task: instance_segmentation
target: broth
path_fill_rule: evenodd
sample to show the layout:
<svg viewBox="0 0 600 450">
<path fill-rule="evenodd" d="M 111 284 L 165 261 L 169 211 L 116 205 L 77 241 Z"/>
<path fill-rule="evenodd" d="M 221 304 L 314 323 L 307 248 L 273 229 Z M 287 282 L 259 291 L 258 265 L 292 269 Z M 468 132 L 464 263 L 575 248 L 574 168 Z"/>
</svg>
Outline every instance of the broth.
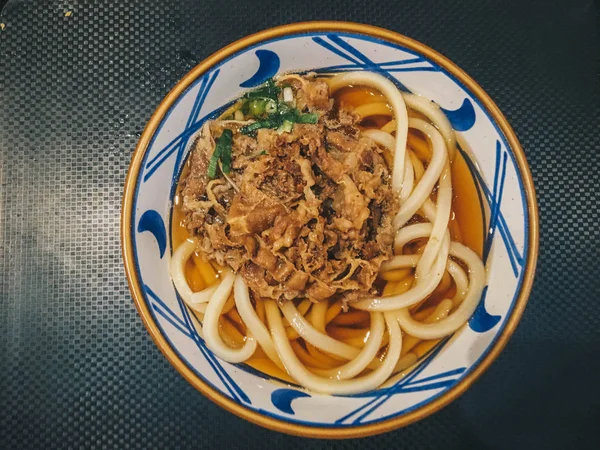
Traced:
<svg viewBox="0 0 600 450">
<path fill-rule="evenodd" d="M 449 227 L 453 240 L 460 242 L 472 249 L 481 257 L 483 252 L 484 231 L 484 214 L 481 208 L 476 184 L 462 155 L 458 151 L 451 167 L 453 196 Z M 351 309 L 345 313 L 340 311 L 341 307 L 330 301 L 327 314 L 327 334 L 352 345 L 360 345 L 369 335 L 370 319 L 366 312 Z M 186 278 L 193 291 L 201 290 L 217 282 L 222 268 L 212 262 L 204 261 L 195 253 L 186 264 Z M 318 368 L 332 368 L 345 362 L 334 355 L 329 355 L 303 342 L 292 328 L 287 327 L 288 337 L 292 338 L 292 345 L 299 359 L 305 364 Z M 239 347 L 243 345 L 246 328 L 234 306 L 233 292 L 224 310 L 230 310 L 221 316 L 219 324 L 223 340 L 233 346 Z M 334 96 L 336 102 L 356 107 L 374 102 L 387 104 L 383 95 L 373 89 L 360 86 L 340 89 Z M 455 295 L 455 282 L 446 274 L 436 289 L 427 299 L 410 308 L 412 312 L 418 318 L 427 316 L 441 300 Z M 292 383 L 296 383 L 289 375 L 274 364 L 259 346 L 254 355 L 244 363 L 265 374 Z M 412 282 L 411 270 L 400 269 L 388 273 L 387 277 L 396 278 L 388 281 L 377 280 L 384 295 L 393 295 L 408 290 Z M 182 225 L 183 215 L 179 205 L 179 186 L 172 210 L 171 232 L 172 246 L 176 247 L 189 237 L 188 230 Z M 421 357 L 437 344 L 439 340 L 424 341 L 405 335 L 402 346 L 402 356 L 410 351 Z M 368 118 L 360 125 L 365 129 L 382 127 L 391 120 L 390 116 L 376 115 Z M 411 130 L 409 134 L 409 147 L 415 151 L 427 147 L 426 139 Z M 255 300 L 258 315 L 264 320 L 264 306 Z M 189 170 L 189 159 L 182 171 L 180 180 L 185 178 Z M 424 117 L 409 110 L 409 117 Z M 296 301 L 298 309 L 302 309 L 302 301 Z M 378 356 L 383 359 L 384 353 Z"/>
</svg>

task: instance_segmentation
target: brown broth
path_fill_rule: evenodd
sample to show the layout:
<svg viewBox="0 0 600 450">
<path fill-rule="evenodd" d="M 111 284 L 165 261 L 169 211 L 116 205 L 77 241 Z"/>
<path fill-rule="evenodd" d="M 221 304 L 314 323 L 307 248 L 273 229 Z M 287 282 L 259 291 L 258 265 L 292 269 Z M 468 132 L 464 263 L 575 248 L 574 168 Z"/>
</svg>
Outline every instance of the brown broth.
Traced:
<svg viewBox="0 0 600 450">
<path fill-rule="evenodd" d="M 373 88 L 361 86 L 349 86 L 342 88 L 335 92 L 334 97 L 335 102 L 339 104 L 342 103 L 348 106 L 355 107 L 374 102 L 383 103 L 387 103 L 387 100 L 380 92 Z"/>
<path fill-rule="evenodd" d="M 449 225 L 452 239 L 460 242 L 472 249 L 481 256 L 483 251 L 483 231 L 484 217 L 481 208 L 476 184 L 462 155 L 457 153 L 451 169 L 453 192 L 451 219 Z M 364 313 L 350 309 L 349 315 L 353 314 L 357 319 L 355 323 L 345 319 L 343 313 L 338 313 L 326 329 L 337 337 L 349 336 L 345 341 L 352 344 L 364 341 L 369 325 L 369 319 L 365 320 Z M 334 96 L 335 102 L 354 107 L 373 102 L 386 102 L 385 97 L 377 91 L 370 88 L 350 86 L 339 90 Z M 220 268 L 215 267 L 212 275 L 195 263 L 200 258 L 197 254 L 187 262 L 186 276 L 192 290 L 196 291 L 207 287 L 218 279 Z M 320 367 L 331 368 L 342 363 L 335 358 L 320 351 L 298 339 L 294 341 L 293 347 L 302 361 L 311 361 Z M 245 328 L 241 322 L 236 309 L 232 308 L 220 321 L 221 335 L 226 334 L 227 341 L 232 342 L 239 346 L 243 344 Z M 276 366 L 259 347 L 246 364 L 261 372 L 288 382 L 294 382 L 287 373 Z M 439 286 L 429 297 L 414 308 L 412 312 L 430 310 L 443 299 L 454 295 L 455 287 L 453 281 L 443 280 Z M 174 248 L 190 237 L 183 223 L 183 214 L 177 201 L 173 206 L 171 234 Z M 405 290 L 410 284 L 410 278 L 399 281 L 382 282 L 386 296 Z M 419 358 L 433 347 L 439 341 L 419 341 L 410 348 Z M 392 117 L 374 116 L 362 124 L 362 128 L 380 128 L 390 121 Z M 409 135 L 410 142 L 420 146 L 427 146 L 422 136 L 411 131 Z M 189 170 L 187 163 L 182 172 L 180 179 L 184 179 Z M 419 114 L 409 111 L 409 117 L 423 117 Z"/>
</svg>

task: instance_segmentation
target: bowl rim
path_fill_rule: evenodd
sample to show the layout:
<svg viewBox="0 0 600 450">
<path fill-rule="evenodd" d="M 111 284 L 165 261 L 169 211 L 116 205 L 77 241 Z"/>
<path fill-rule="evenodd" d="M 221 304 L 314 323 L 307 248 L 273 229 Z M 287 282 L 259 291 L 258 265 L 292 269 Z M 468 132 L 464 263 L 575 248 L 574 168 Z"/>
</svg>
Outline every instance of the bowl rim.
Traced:
<svg viewBox="0 0 600 450">
<path fill-rule="evenodd" d="M 527 303 L 534 279 L 539 247 L 539 218 L 534 183 L 524 152 L 512 128 L 497 106 L 480 86 L 454 63 L 436 51 L 413 39 L 398 33 L 378 27 L 359 23 L 334 21 L 315 21 L 294 23 L 267 29 L 244 37 L 218 50 L 187 73 L 163 99 L 146 125 L 133 154 L 125 183 L 121 212 L 121 246 L 126 275 L 135 306 L 147 330 L 155 343 L 174 368 L 193 386 L 205 396 L 228 411 L 255 424 L 277 431 L 300 436 L 320 438 L 350 438 L 370 436 L 402 427 L 424 418 L 444 407 L 464 393 L 483 373 L 499 355 L 516 329 Z M 529 251 L 520 288 L 517 299 L 503 329 L 487 353 L 468 375 L 438 397 L 405 414 L 372 424 L 324 428 L 292 423 L 264 415 L 246 408 L 220 393 L 197 376 L 181 359 L 162 334 L 154 320 L 144 299 L 135 267 L 131 220 L 134 195 L 141 162 L 151 140 L 164 116 L 175 102 L 196 79 L 216 64 L 247 47 L 282 36 L 321 31 L 326 32 L 348 32 L 377 38 L 400 45 L 420 53 L 448 71 L 468 88 L 487 110 L 507 140 L 517 163 L 518 171 L 523 183 L 529 219 L 528 240 Z"/>
</svg>

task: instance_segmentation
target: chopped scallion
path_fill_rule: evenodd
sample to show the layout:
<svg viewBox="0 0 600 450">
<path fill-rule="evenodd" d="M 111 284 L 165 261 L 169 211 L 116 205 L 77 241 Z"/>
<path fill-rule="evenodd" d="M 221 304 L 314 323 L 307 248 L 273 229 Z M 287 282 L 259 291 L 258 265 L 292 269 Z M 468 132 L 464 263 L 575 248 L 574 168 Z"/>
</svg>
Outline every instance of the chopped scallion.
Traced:
<svg viewBox="0 0 600 450">
<path fill-rule="evenodd" d="M 280 127 L 277 129 L 277 133 L 280 134 L 284 133 L 282 132 L 286 132 L 288 133 L 292 131 L 293 127 L 293 122 L 288 120 L 284 120 Z"/>
<path fill-rule="evenodd" d="M 265 109 L 264 109 L 267 114 L 272 114 L 276 112 L 277 112 L 278 109 L 277 102 L 273 100 L 270 100 L 266 102 Z"/>
<path fill-rule="evenodd" d="M 248 92 L 243 96 L 248 99 L 263 98 L 277 100 L 279 94 L 281 90 L 275 83 L 274 80 L 270 79 L 264 84 L 258 88 L 254 90 Z"/>
<path fill-rule="evenodd" d="M 266 101 L 262 99 L 256 99 L 249 102 L 249 114 L 253 117 L 257 118 L 263 115 L 265 112 Z"/>
<path fill-rule="evenodd" d="M 307 113 L 305 114 L 299 114 L 296 121 L 297 123 L 308 124 L 316 124 L 318 121 L 318 115 L 315 113 Z"/>
<path fill-rule="evenodd" d="M 251 124 L 245 126 L 240 129 L 240 132 L 247 135 L 251 135 L 255 134 L 258 129 L 265 128 L 275 128 L 279 125 L 277 121 L 268 119 L 260 121 L 257 121 Z"/>
<path fill-rule="evenodd" d="M 272 129 L 276 129 L 279 134 L 286 132 L 291 132 L 295 123 L 308 124 L 317 124 L 320 116 L 316 113 L 302 113 L 294 107 L 292 86 L 287 85 L 283 86 L 283 95 L 279 97 L 282 90 L 272 79 L 260 87 L 252 91 L 247 92 L 244 96 L 244 102 L 241 109 L 246 118 L 253 118 L 258 120 L 253 123 L 245 126 L 240 129 L 241 133 L 248 135 L 254 136 L 257 130 L 264 128 Z"/>
<path fill-rule="evenodd" d="M 283 89 L 283 98 L 284 102 L 288 102 L 289 103 L 293 102 L 294 98 L 292 88 L 288 86 Z"/>
</svg>

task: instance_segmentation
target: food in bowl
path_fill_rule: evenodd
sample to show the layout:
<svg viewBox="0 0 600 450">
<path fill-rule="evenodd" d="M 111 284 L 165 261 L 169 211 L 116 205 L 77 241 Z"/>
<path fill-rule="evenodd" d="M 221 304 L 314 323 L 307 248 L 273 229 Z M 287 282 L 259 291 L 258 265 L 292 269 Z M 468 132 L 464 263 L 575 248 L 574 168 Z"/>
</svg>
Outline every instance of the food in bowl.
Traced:
<svg viewBox="0 0 600 450">
<path fill-rule="evenodd" d="M 511 127 L 491 99 L 466 73 L 427 46 L 392 32 L 368 26 L 337 22 L 298 23 L 256 33 L 216 52 L 184 77 L 160 104 L 143 132 L 130 165 L 122 208 L 122 253 L 134 302 L 152 338 L 177 371 L 202 393 L 229 411 L 260 425 L 288 433 L 332 439 L 371 435 L 409 424 L 440 409 L 463 393 L 494 361 L 514 331 L 526 304 L 535 271 L 539 234 L 535 192 L 525 156 Z M 262 295 L 224 260 L 234 249 L 233 244 L 220 248 L 222 263 L 197 248 L 203 233 L 209 232 L 198 226 L 198 236 L 185 225 L 182 192 L 207 121 L 240 120 L 249 123 L 217 127 L 208 125 L 215 147 L 208 148 L 215 197 L 233 199 L 238 194 L 225 177 L 238 184 L 247 175 L 232 166 L 240 162 L 235 154 L 242 127 L 259 122 L 247 137 L 257 140 L 275 130 L 276 139 L 293 139 L 302 128 L 319 127 L 326 154 L 347 163 L 347 146 L 328 144 L 327 107 L 301 108 L 299 81 L 281 79 L 284 76 L 301 76 L 307 82 L 326 82 L 331 106 L 348 110 L 359 122 L 350 122 L 350 140 L 376 143 L 365 147 L 376 158 L 382 156 L 387 172 L 372 194 L 381 199 L 394 190 L 394 160 L 388 131 L 397 140 L 393 94 L 355 80 L 340 89 L 331 84 L 337 75 L 363 71 L 380 74 L 400 89 L 410 122 L 419 119 L 438 129 L 447 145 L 452 187 L 451 215 L 447 226 L 451 240 L 460 242 L 483 260 L 486 274 L 482 293 L 467 324 L 441 340 L 433 336 L 419 337 L 400 316 L 401 340 L 391 340 L 401 349 L 390 377 L 376 388 L 362 391 L 366 387 L 356 380 L 375 373 L 380 364 L 391 364 L 387 312 L 375 311 L 373 316 L 383 317 L 382 343 L 363 371 L 352 375 L 366 361 L 342 355 L 350 347 L 373 350 L 379 340 L 371 339 L 377 325 L 360 303 L 391 298 L 422 282 L 412 266 L 423 256 L 430 234 L 403 245 L 401 254 L 381 241 L 381 253 L 390 252 L 388 261 L 382 258 L 370 290 L 368 279 L 348 270 L 349 284 L 333 285 L 327 273 L 295 264 L 300 260 L 292 258 L 295 271 L 307 272 L 307 284 L 302 282 L 303 273 L 291 285 L 296 288 L 290 300 L 283 288 L 291 279 L 271 278 Z M 409 128 L 406 135 L 414 188 L 433 162 L 433 143 L 421 130 Z M 220 305 L 205 301 L 223 285 L 229 271 L 233 279 L 233 296 L 229 294 L 220 314 L 207 314 L 218 321 L 219 334 L 210 347 L 229 353 L 221 359 L 209 348 L 206 314 Z M 454 294 L 443 289 L 456 282 L 447 271 L 426 303 L 408 306 L 410 316 L 423 331 L 433 306 Z M 324 230 L 355 219 L 335 210 L 345 198 L 339 194 L 330 199 L 311 186 L 316 201 L 321 201 Z M 181 271 L 190 290 L 180 289 L 180 296 L 170 276 L 173 256 L 190 237 L 198 241 L 187 247 L 191 253 Z M 366 242 L 384 235 L 386 224 L 379 218 L 379 227 L 367 226 L 366 240 L 357 243 L 363 254 L 334 252 L 337 265 L 365 261 Z M 290 182 L 282 192 L 291 195 L 289 202 L 307 200 L 294 162 L 284 158 Z M 236 287 L 247 296 L 262 326 L 251 323 L 237 304 Z M 315 303 L 306 294 L 319 279 L 336 293 Z M 360 184 L 366 174 L 342 169 L 358 190 L 357 201 L 371 198 Z M 310 167 L 315 180 L 338 192 L 339 184 L 316 165 Z M 304 320 L 303 337 L 280 309 L 293 307 Z M 231 107 L 269 86 L 276 91 L 276 100 L 263 94 L 259 102 Z M 281 365 L 275 364 L 262 347 L 265 327 Z M 252 155 L 252 165 L 275 155 L 267 147 Z M 401 225 L 400 232 L 431 221 L 418 216 Z M 410 101 L 425 98 L 423 105 L 442 119 L 423 114 Z M 249 214 L 238 214 L 238 225 L 263 223 Z M 448 260 L 465 271 L 464 283 L 472 283 L 463 261 L 452 256 Z M 269 195 L 279 195 L 283 180 L 270 180 Z M 276 247 L 262 236 L 263 231 L 276 230 L 267 213 L 266 230 L 259 230 L 268 250 Z M 228 132 L 212 159 L 225 127 L 231 131 L 231 155 L 227 149 Z M 443 191 L 435 180 L 431 202 L 435 207 Z M 249 359 L 240 358 L 240 349 L 257 346 Z M 457 308 L 440 323 L 450 324 L 459 317 Z M 277 320 L 281 321 L 286 339 L 277 340 Z M 376 208 L 361 209 L 372 224 Z M 360 269 L 376 271 L 373 257 Z M 391 261 L 410 263 L 408 267 L 385 267 Z M 238 267 L 246 266 L 258 255 L 248 254 Z M 395 214 L 394 205 L 381 205 L 388 215 Z M 327 237 L 338 239 L 345 234 L 335 229 Z M 285 354 L 286 340 L 295 355 Z M 320 349 L 308 342 L 316 335 Z M 231 205 L 223 204 L 229 220 Z M 447 133 L 446 118 L 455 132 Z"/>
<path fill-rule="evenodd" d="M 315 392 L 342 395 L 362 393 L 396 381 L 443 338 L 462 328 L 476 309 L 486 283 L 481 233 L 469 233 L 473 223 L 484 224 L 473 178 L 457 148 L 454 130 L 441 109 L 425 97 L 400 91 L 392 81 L 376 72 L 362 71 L 337 74 L 281 74 L 245 94 L 215 120 L 206 121 L 195 138 L 176 191 L 172 224 L 173 247 L 170 272 L 176 290 L 198 319 L 207 347 L 226 362 L 245 363 L 280 379 L 289 380 Z"/>
</svg>

